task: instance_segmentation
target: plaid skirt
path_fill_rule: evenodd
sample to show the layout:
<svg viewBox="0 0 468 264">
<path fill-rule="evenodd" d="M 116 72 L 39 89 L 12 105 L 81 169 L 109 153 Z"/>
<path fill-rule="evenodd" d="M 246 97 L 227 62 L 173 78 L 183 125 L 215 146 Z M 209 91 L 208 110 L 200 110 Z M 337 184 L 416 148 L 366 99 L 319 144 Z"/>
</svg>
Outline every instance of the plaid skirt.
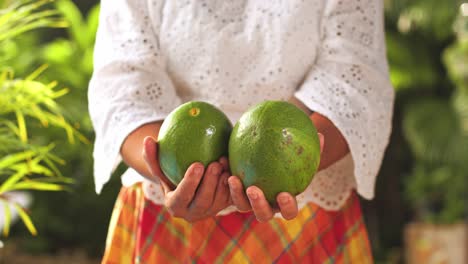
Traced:
<svg viewBox="0 0 468 264">
<path fill-rule="evenodd" d="M 372 263 L 372 256 L 358 197 L 354 192 L 340 211 L 327 211 L 312 203 L 302 208 L 295 219 L 288 221 L 279 218 L 275 218 L 265 223 L 258 222 L 252 213 L 233 213 L 223 216 L 214 217 L 191 224 L 180 218 L 173 218 L 163 206 L 155 204 L 145 198 L 140 184 L 130 187 L 123 187 L 118 198 L 111 218 L 104 256 L 102 263 L 207 263 Z"/>
</svg>

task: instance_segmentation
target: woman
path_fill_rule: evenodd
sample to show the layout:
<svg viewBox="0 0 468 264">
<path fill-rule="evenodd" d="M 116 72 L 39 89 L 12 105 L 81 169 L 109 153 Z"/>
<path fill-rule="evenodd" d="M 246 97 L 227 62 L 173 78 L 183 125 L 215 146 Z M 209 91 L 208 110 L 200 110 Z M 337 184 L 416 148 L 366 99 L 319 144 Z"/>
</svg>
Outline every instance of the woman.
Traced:
<svg viewBox="0 0 468 264">
<path fill-rule="evenodd" d="M 89 91 L 90 114 L 96 131 L 96 139 L 94 152 L 96 191 L 100 192 L 115 167 L 123 160 L 130 167 L 122 177 L 123 184 L 111 220 L 103 263 L 169 263 L 173 262 L 230 263 L 320 263 L 328 261 L 350 263 L 371 263 L 372 257 L 357 194 L 370 200 L 374 195 L 374 183 L 390 133 L 394 90 L 389 83 L 384 41 L 382 1 L 364 0 L 217 1 L 177 0 L 103 0 L 95 52 L 95 69 Z M 234 123 L 249 107 L 265 100 L 288 100 L 309 114 L 324 140 L 320 169 L 305 192 L 296 197 L 284 192 L 278 195 L 279 210 L 272 209 L 265 200 L 261 190 L 253 186 L 244 191 L 240 179 L 230 174 L 225 156 L 205 168 L 198 162 L 189 167 L 183 180 L 176 189 L 170 189 L 165 183 L 157 161 L 157 145 L 155 141 L 161 123 L 167 114 L 182 103 L 191 100 L 207 101 L 219 107 Z"/>
</svg>

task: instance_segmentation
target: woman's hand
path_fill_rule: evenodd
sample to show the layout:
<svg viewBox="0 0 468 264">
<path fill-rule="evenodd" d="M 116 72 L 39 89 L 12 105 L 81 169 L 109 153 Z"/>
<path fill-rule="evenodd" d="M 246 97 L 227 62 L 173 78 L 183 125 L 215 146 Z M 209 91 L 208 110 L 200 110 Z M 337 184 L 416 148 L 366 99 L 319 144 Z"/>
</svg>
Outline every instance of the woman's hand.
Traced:
<svg viewBox="0 0 468 264">
<path fill-rule="evenodd" d="M 255 186 L 248 187 L 245 191 L 241 180 L 236 176 L 230 176 L 228 181 L 232 202 L 237 208 L 241 212 L 253 211 L 258 221 L 265 222 L 273 218 L 275 213 L 280 212 L 284 219 L 290 220 L 296 217 L 298 213 L 298 208 L 296 198 L 288 192 L 282 192 L 277 195 L 276 199 L 278 207 L 273 207 L 269 204 L 264 195 L 262 190 Z M 324 144 L 324 139 L 323 135 L 319 133 L 320 147 L 322 152 Z"/>
<path fill-rule="evenodd" d="M 296 199 L 290 193 L 284 192 L 278 194 L 277 198 L 278 208 L 271 207 L 264 195 L 262 190 L 255 186 L 248 187 L 245 192 L 241 180 L 236 176 L 232 176 L 228 179 L 232 201 L 239 211 L 244 212 L 253 211 L 258 221 L 265 222 L 273 218 L 275 212 L 281 212 L 283 218 L 289 220 L 294 218 L 297 216 L 298 210 Z"/>
<path fill-rule="evenodd" d="M 159 178 L 165 194 L 165 205 L 170 213 L 175 217 L 179 217 L 191 222 L 214 216 L 219 212 L 231 204 L 229 188 L 227 183 L 229 175 L 229 168 L 227 159 L 223 156 L 218 162 L 213 162 L 205 169 L 202 163 L 193 163 L 187 170 L 183 178 L 177 187 L 176 187 L 166 178 L 162 172 L 158 162 L 158 146 L 155 140 L 149 136 L 144 139 L 143 156 L 149 171 L 152 175 Z"/>
</svg>

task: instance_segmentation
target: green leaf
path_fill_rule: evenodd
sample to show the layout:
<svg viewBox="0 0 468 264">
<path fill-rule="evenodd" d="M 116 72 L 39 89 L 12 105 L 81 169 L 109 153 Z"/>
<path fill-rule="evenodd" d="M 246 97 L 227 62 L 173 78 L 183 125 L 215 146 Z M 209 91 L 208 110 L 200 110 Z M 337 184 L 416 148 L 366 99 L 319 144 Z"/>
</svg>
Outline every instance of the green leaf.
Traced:
<svg viewBox="0 0 468 264">
<path fill-rule="evenodd" d="M 45 64 L 43 65 L 38 68 L 28 76 L 27 76 L 25 80 L 28 81 L 32 81 L 34 80 L 44 72 L 48 67 L 48 66 L 49 65 Z"/>
<path fill-rule="evenodd" d="M 468 41 L 459 40 L 446 48 L 443 55 L 443 60 L 447 68 L 448 73 L 451 80 L 457 87 L 457 89 L 468 89 L 468 66 L 466 62 L 468 59 Z"/>
<path fill-rule="evenodd" d="M 27 180 L 29 181 L 24 181 L 16 184 L 9 189 L 12 190 L 30 190 L 49 191 L 60 191 L 64 189 L 64 187 L 59 184 L 51 183 L 47 183 L 31 180 Z"/>
<path fill-rule="evenodd" d="M 10 80 L 13 79 L 14 75 L 14 73 L 13 69 L 9 68 L 3 68 L 0 77 L 0 81 L 3 82 L 6 80 Z"/>
<path fill-rule="evenodd" d="M 1 186 L 0 184 L 0 194 L 4 193 L 11 190 L 11 187 L 17 183 L 20 180 L 27 175 L 27 170 L 22 170 L 10 176 L 9 177 Z"/>
<path fill-rule="evenodd" d="M 44 159 L 45 160 L 49 160 L 50 162 L 54 162 L 62 165 L 66 164 L 65 160 L 62 159 L 55 155 L 51 153 L 47 153 L 47 154 Z M 55 147 L 55 145 L 53 144 L 51 144 L 47 147 L 51 149 Z"/>
<path fill-rule="evenodd" d="M 87 49 L 86 49 L 83 55 L 81 63 L 81 69 L 87 74 L 91 75 L 93 70 L 93 66 L 94 50 L 91 48 Z"/>
<path fill-rule="evenodd" d="M 26 212 L 19 204 L 15 203 L 13 203 L 14 206 L 18 212 L 20 217 L 25 225 L 32 235 L 37 235 L 37 231 L 30 217 Z"/>
<path fill-rule="evenodd" d="M 63 15 L 70 24 L 68 28 L 69 32 L 79 45 L 81 47 L 86 47 L 86 40 L 85 36 L 86 30 L 84 23 L 83 18 L 80 11 L 76 5 L 72 1 L 68 0 L 58 0 L 56 4 L 57 9 L 61 11 Z"/>
<path fill-rule="evenodd" d="M 19 132 L 20 138 L 22 142 L 26 143 L 28 140 L 27 132 L 25 119 L 23 113 L 19 112 L 21 111 L 16 111 L 16 115 L 17 119 Z"/>
<path fill-rule="evenodd" d="M 34 117 L 39 120 L 44 127 L 47 127 L 49 123 L 47 119 L 43 113 L 42 109 L 37 105 L 33 105 L 31 106 L 30 107 L 31 111 L 33 116 Z"/>
<path fill-rule="evenodd" d="M 5 31 L 0 31 L 0 41 L 3 41 L 7 39 L 10 39 L 21 34 L 34 29 L 42 27 L 56 27 L 60 28 L 66 26 L 66 24 L 62 21 L 58 19 L 53 19 L 43 18 L 21 26 L 17 26 L 12 29 L 13 30 Z"/>
<path fill-rule="evenodd" d="M 7 23 L 15 18 L 15 16 L 18 16 L 17 11 L 16 11 L 22 3 L 21 2 L 17 2 L 13 4 L 4 9 L 4 11 L 0 17 L 0 26 L 1 26 Z"/>
<path fill-rule="evenodd" d="M 1 159 L 0 160 L 0 169 L 5 168 L 7 168 L 18 162 L 28 159 L 29 159 L 35 155 L 37 153 L 33 150 L 29 150 L 22 152 L 8 155 Z"/>
<path fill-rule="evenodd" d="M 58 176 L 60 177 L 44 177 L 36 178 L 33 180 L 45 183 L 51 183 L 62 184 L 63 189 L 64 188 L 66 187 L 65 184 L 71 184 L 75 183 L 75 182 L 73 178 L 63 177 Z"/>
<path fill-rule="evenodd" d="M 48 168 L 39 164 L 30 162 L 30 163 L 25 164 L 29 170 L 28 173 L 29 174 L 38 174 L 50 177 L 54 176 L 54 173 Z"/>
<path fill-rule="evenodd" d="M 54 163 L 53 158 L 49 157 L 51 156 L 49 155 L 45 157 L 44 157 L 43 161 L 45 162 L 50 169 L 54 172 L 55 176 L 59 177 L 63 177 L 62 173 L 60 171 Z M 63 160 L 59 159 L 60 162 L 57 163 L 63 164 L 64 162 Z"/>
<path fill-rule="evenodd" d="M 87 21 L 87 30 L 86 34 L 88 38 L 87 42 L 89 43 L 87 44 L 92 46 L 90 47 L 94 47 L 90 44 L 94 43 L 97 30 L 99 22 L 100 6 L 101 5 L 96 5 L 88 12 Z"/>
<path fill-rule="evenodd" d="M 72 42 L 73 41 L 62 39 L 58 39 L 46 45 L 42 49 L 42 57 L 52 65 L 57 64 L 61 65 L 65 65 L 73 60 L 73 56 L 76 51 Z"/>
<path fill-rule="evenodd" d="M 6 238 L 9 235 L 11 219 L 11 210 L 9 205 L 7 201 L 3 200 L 5 201 L 2 201 L 4 206 L 4 223 L 3 234 Z"/>
<path fill-rule="evenodd" d="M 16 136 L 20 137 L 20 134 L 19 129 L 14 122 L 9 121 L 11 120 L 4 119 L 0 119 L 0 125 L 3 125 L 10 129 L 11 133 L 12 131 Z"/>
</svg>

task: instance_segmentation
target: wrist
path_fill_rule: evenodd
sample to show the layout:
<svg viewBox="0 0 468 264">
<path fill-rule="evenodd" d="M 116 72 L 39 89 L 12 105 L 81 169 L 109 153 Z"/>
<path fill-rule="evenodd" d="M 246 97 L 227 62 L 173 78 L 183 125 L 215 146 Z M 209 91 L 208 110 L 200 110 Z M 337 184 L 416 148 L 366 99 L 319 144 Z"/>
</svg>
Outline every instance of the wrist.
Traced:
<svg viewBox="0 0 468 264">
<path fill-rule="evenodd" d="M 145 124 L 137 128 L 128 135 L 124 141 L 121 147 L 120 152 L 123 160 L 126 165 L 134 169 L 140 174 L 145 177 L 151 180 L 157 180 L 150 172 L 147 166 L 143 156 L 144 138 L 148 136 L 153 137 L 156 141 L 162 121 Z"/>
<path fill-rule="evenodd" d="M 324 145 L 319 166 L 319 170 L 323 170 L 341 159 L 347 154 L 349 153 L 349 148 L 346 140 L 337 127 L 326 117 L 316 112 L 312 114 L 311 113 L 310 117 L 317 129 L 318 133 L 321 133 L 324 137 Z"/>
</svg>

